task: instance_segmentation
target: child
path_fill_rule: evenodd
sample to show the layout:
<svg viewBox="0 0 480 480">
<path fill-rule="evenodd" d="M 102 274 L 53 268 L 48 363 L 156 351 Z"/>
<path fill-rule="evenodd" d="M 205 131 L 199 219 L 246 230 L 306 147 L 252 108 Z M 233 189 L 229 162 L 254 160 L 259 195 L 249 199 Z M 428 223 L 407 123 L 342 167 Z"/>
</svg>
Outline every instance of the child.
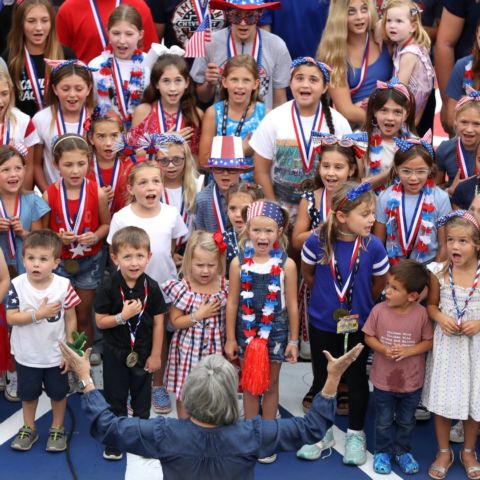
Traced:
<svg viewBox="0 0 480 480">
<path fill-rule="evenodd" d="M 413 99 L 407 87 L 394 78 L 389 83 L 377 82 L 377 88 L 369 98 L 364 129 L 367 133 L 368 146 L 365 158 L 365 177 L 372 185 L 376 192 L 383 190 L 388 186 L 391 167 L 396 147 L 393 137 L 409 136 L 409 132 L 415 132 Z"/>
<path fill-rule="evenodd" d="M 53 61 L 46 59 L 46 63 L 52 68 L 49 78 L 47 90 L 47 102 L 49 106 L 38 112 L 33 118 L 41 142 L 36 146 L 34 154 L 34 176 L 37 187 L 43 192 L 53 183 L 60 179 L 59 174 L 54 165 L 52 150 L 53 143 L 56 138 L 67 133 L 73 133 L 84 136 L 84 123 L 93 108 L 92 77 L 91 73 L 92 69 L 78 60 L 60 61 Z"/>
<path fill-rule="evenodd" d="M 127 399 L 130 392 L 133 415 L 147 420 L 150 415 L 152 374 L 161 367 L 161 354 L 164 331 L 164 315 L 166 308 L 162 293 L 157 282 L 143 272 L 152 256 L 148 234 L 141 228 L 130 226 L 116 231 L 111 240 L 111 257 L 118 269 L 99 289 L 95 298 L 96 324 L 103 332 L 104 343 L 103 358 L 103 377 L 105 398 L 110 404 L 113 412 L 118 416 L 127 416 Z M 102 456 L 108 460 L 120 460 L 123 455 L 121 451 L 106 445 Z"/>
<path fill-rule="evenodd" d="M 95 103 L 102 105 L 110 105 L 120 115 L 126 129 L 130 129 L 133 112 L 140 103 L 144 90 L 150 81 L 150 71 L 144 64 L 144 55 L 138 46 L 143 38 L 143 25 L 142 18 L 138 11 L 130 5 L 123 4 L 115 8 L 111 13 L 108 20 L 107 29 L 110 45 L 102 54 L 89 62 L 89 66 L 99 70 L 93 74 L 95 94 Z"/>
<path fill-rule="evenodd" d="M 211 155 L 208 161 L 206 168 L 212 172 L 214 181 L 196 195 L 196 217 L 195 222 L 196 228 L 208 231 L 213 233 L 219 230 L 222 235 L 228 226 L 227 208 L 225 195 L 229 188 L 239 183 L 240 173 L 252 169 L 252 167 L 247 165 L 244 157 L 241 138 L 232 136 L 218 136 L 213 138 Z"/>
<path fill-rule="evenodd" d="M 69 280 L 52 272 L 60 263 L 61 240 L 54 232 L 47 230 L 38 230 L 29 234 L 25 239 L 23 247 L 23 255 L 26 272 L 12 280 L 6 303 L 8 324 L 12 326 L 11 345 L 12 352 L 15 356 L 18 379 L 18 394 L 22 401 L 23 425 L 11 444 L 11 448 L 21 451 L 28 451 L 39 438 L 35 425 L 35 414 L 39 398 L 42 393 L 42 385 L 51 400 L 53 419 L 46 448 L 50 452 L 59 452 L 67 449 L 64 427 L 64 416 L 67 403 L 66 396 L 69 390 L 67 376 L 61 374 L 67 371 L 58 345 L 60 341 L 72 341 L 72 333 L 77 327 L 75 307 L 81 302 Z"/>
<path fill-rule="evenodd" d="M 200 142 L 199 165 L 205 165 L 210 155 L 213 136 L 239 135 L 243 140 L 243 148 L 247 164 L 253 167 L 253 151 L 248 142 L 252 134 L 256 129 L 267 112 L 264 103 L 258 100 L 259 78 L 258 67 L 253 57 L 249 55 L 238 55 L 229 59 L 223 68 L 220 95 L 222 100 L 209 107 L 206 111 L 202 123 L 202 133 Z M 253 172 L 248 172 L 241 175 L 240 180 L 253 182 Z"/>
<path fill-rule="evenodd" d="M 180 418 L 189 418 L 181 402 L 183 384 L 191 370 L 205 355 L 222 354 L 225 341 L 225 315 L 228 291 L 227 284 L 224 276 L 225 268 L 225 257 L 221 248 L 211 233 L 197 230 L 193 233 L 188 242 L 181 268 L 182 280 L 170 280 L 162 284 L 162 290 L 172 303 L 170 320 L 175 330 L 170 346 L 166 377 L 167 389 L 177 395 L 177 413 Z"/>
<path fill-rule="evenodd" d="M 231 361 L 240 356 L 242 368 L 243 399 L 246 419 L 253 418 L 259 414 L 262 394 L 262 418 L 272 420 L 276 418 L 279 394 L 279 379 L 281 364 L 285 360 L 295 364 L 298 353 L 298 316 L 296 292 L 297 284 L 297 272 L 295 262 L 287 257 L 286 250 L 287 245 L 286 230 L 289 224 L 288 211 L 274 202 L 260 200 L 242 209 L 242 215 L 246 225 L 240 237 L 239 255 L 231 262 L 229 278 L 230 286 L 227 307 L 227 339 L 225 350 L 227 357 Z M 276 459 L 276 454 L 259 460 L 262 463 L 273 463 Z"/>
<path fill-rule="evenodd" d="M 27 154 L 25 158 L 26 169 L 24 183 L 25 188 L 29 189 L 33 189 L 33 148 L 39 141 L 39 137 L 34 124 L 28 115 L 24 113 L 15 107 L 15 95 L 12 81 L 7 71 L 0 67 L 0 145 L 7 145 L 15 143 L 23 143 L 27 148 Z"/>
<path fill-rule="evenodd" d="M 133 117 L 131 134 L 133 139 L 137 138 L 145 134 L 176 132 L 183 136 L 189 143 L 190 148 L 194 156 L 198 154 L 201 121 L 204 113 L 196 107 L 196 103 L 193 84 L 190 79 L 188 65 L 184 58 L 171 53 L 160 56 L 152 68 L 150 83 L 144 92 L 142 102 L 135 110 Z"/>
<path fill-rule="evenodd" d="M 455 189 L 451 198 L 452 206 L 455 208 L 464 209 L 468 209 L 476 196 L 480 193 L 480 142 L 478 142 L 475 151 L 475 175 L 463 181 L 459 181 Z"/>
<path fill-rule="evenodd" d="M 112 214 L 118 211 L 125 206 L 127 193 L 126 190 L 126 181 L 127 171 L 133 162 L 128 158 L 115 151 L 116 144 L 120 141 L 121 135 L 123 131 L 123 123 L 121 118 L 112 110 L 107 106 L 96 106 L 93 111 L 87 137 L 93 149 L 92 162 L 92 169 L 89 171 L 88 178 L 96 182 L 103 190 L 107 198 L 109 209 Z"/>
<path fill-rule="evenodd" d="M 263 193 L 257 185 L 244 182 L 233 185 L 226 191 L 227 214 L 231 226 L 223 232 L 223 240 L 226 245 L 226 273 L 227 279 L 231 262 L 238 254 L 238 240 L 242 231 L 245 226 L 245 222 L 242 216 L 242 209 L 259 199 L 263 198 Z"/>
<path fill-rule="evenodd" d="M 434 86 L 435 74 L 430 57 L 430 49 L 431 41 L 421 22 L 421 11 L 416 3 L 410 0 L 389 0 L 384 11 L 382 22 L 383 38 L 393 43 L 393 53 L 394 75 L 403 83 L 409 87 L 415 99 L 415 123 L 417 126 L 420 121 L 428 99 Z"/>
<path fill-rule="evenodd" d="M 254 177 L 256 182 L 262 186 L 266 199 L 276 199 L 289 210 L 291 221 L 294 225 L 301 196 L 300 186 L 304 179 L 316 171 L 319 158 L 314 149 L 311 135 L 311 131 L 319 131 L 341 136 L 351 132 L 350 126 L 345 118 L 335 110 L 329 107 L 327 93 L 330 76 L 330 67 L 310 57 L 300 57 L 292 62 L 290 85 L 294 99 L 278 107 L 267 114 L 253 134 L 249 143 L 255 152 L 255 164 Z"/>
<path fill-rule="evenodd" d="M 54 162 L 62 179 L 50 185 L 42 197 L 49 205 L 52 211 L 45 216 L 43 224 L 58 234 L 63 244 L 60 263 L 56 271 L 59 275 L 70 278 L 82 302 L 77 309 L 77 317 L 79 329 L 87 334 L 87 345 L 91 345 L 93 338 L 93 329 L 92 308 L 95 292 L 102 279 L 102 251 L 103 241 L 108 232 L 110 219 L 106 194 L 96 183 L 86 179 L 90 156 L 90 147 L 84 138 L 76 134 L 66 134 L 57 138 L 52 148 Z"/>
<path fill-rule="evenodd" d="M 437 163 L 438 169 L 436 177 L 436 183 L 440 186 L 448 187 L 448 192 L 451 196 L 460 181 L 472 177 L 476 172 L 475 152 L 480 140 L 480 92 L 478 92 L 471 87 L 466 86 L 467 96 L 462 97 L 457 104 L 455 108 L 455 119 L 454 126 L 456 134 L 456 138 L 443 141 L 439 146 L 437 150 Z M 448 175 L 448 182 L 446 183 L 446 175 Z"/>
<path fill-rule="evenodd" d="M 365 342 L 375 353 L 369 380 L 373 383 L 376 409 L 375 428 L 375 451 L 373 466 L 376 473 L 383 474 L 390 474 L 392 457 L 405 475 L 419 472 L 419 465 L 411 453 L 411 443 L 415 421 L 415 411 L 419 402 L 424 379 L 425 363 L 425 353 L 432 348 L 433 330 L 431 322 L 424 307 L 418 303 L 420 295 L 428 284 L 429 274 L 424 266 L 412 260 L 402 260 L 390 269 L 385 291 L 386 300 L 373 308 L 362 330 L 365 335 Z M 396 432 L 394 425 L 395 418 Z"/>
<path fill-rule="evenodd" d="M 376 300 L 384 288 L 386 276 L 389 267 L 387 254 L 381 242 L 370 233 L 374 222 L 375 198 L 369 183 L 358 185 L 352 182 L 347 182 L 332 194 L 331 209 L 325 223 L 320 227 L 320 231 L 309 236 L 302 249 L 302 273 L 305 281 L 312 291 L 308 308 L 312 366 L 314 372 L 313 395 L 319 391 L 327 375 L 326 362 L 321 352 L 327 349 L 337 355 L 363 340 L 362 328 Z M 368 383 L 366 371 L 368 353 L 365 348 L 357 360 L 347 371 L 345 377 L 349 393 L 349 416 L 343 463 L 353 465 L 362 465 L 366 460 L 366 441 L 363 429 L 368 401 Z M 306 445 L 297 452 L 297 456 L 310 460 L 319 459 L 322 450 L 334 446 L 333 432 L 330 428 L 322 441 L 315 445 Z"/>
<path fill-rule="evenodd" d="M 48 0 L 25 0 L 16 4 L 13 11 L 12 24 L 8 37 L 8 66 L 15 89 L 16 105 L 20 110 L 31 117 L 46 105 L 45 93 L 46 81 L 49 71 L 44 62 L 44 58 L 55 59 L 74 58 L 73 52 L 61 45 L 56 36 L 55 13 L 52 3 Z"/>
<path fill-rule="evenodd" d="M 396 177 L 393 185 L 381 194 L 377 203 L 374 233 L 386 246 L 390 262 L 393 266 L 402 258 L 411 258 L 422 263 L 428 263 L 436 259 L 445 258 L 445 233 L 443 228 L 436 229 L 436 220 L 451 210 L 450 202 L 447 193 L 435 186 L 432 176 L 434 165 L 434 152 L 431 143 L 431 130 L 422 140 L 394 138 L 398 148 L 394 158 L 394 165 Z"/>
<path fill-rule="evenodd" d="M 477 478 L 480 466 L 476 458 L 475 448 L 480 418 L 480 381 L 478 363 L 479 358 L 480 326 L 479 318 L 480 298 L 477 287 L 480 270 L 479 256 L 480 246 L 480 228 L 478 220 L 470 213 L 463 210 L 457 210 L 439 220 L 438 226 L 446 229 L 448 261 L 442 264 L 431 264 L 430 268 L 434 274 L 430 276 L 427 313 L 436 323 L 434 330 L 433 351 L 428 355 L 422 401 L 427 408 L 435 414 L 435 428 L 438 445 L 438 452 L 434 462 L 429 469 L 429 477 L 436 479 L 444 479 L 454 460 L 454 454 L 449 445 L 449 438 L 451 419 L 463 419 L 464 429 L 464 445 L 460 453 L 460 460 L 464 466 L 468 478 Z"/>
</svg>

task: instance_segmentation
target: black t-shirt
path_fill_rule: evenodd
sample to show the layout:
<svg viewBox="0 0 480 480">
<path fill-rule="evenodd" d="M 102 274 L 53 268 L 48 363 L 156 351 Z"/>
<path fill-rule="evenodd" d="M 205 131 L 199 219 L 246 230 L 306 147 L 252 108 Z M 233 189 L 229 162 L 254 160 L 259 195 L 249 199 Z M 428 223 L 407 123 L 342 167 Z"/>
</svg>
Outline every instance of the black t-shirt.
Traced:
<svg viewBox="0 0 480 480">
<path fill-rule="evenodd" d="M 477 184 L 480 186 L 480 176 L 476 177 L 472 177 L 463 181 L 459 183 L 454 192 L 451 199 L 452 203 L 457 206 L 461 209 L 468 210 L 474 198 Z"/>
<path fill-rule="evenodd" d="M 120 288 L 122 288 L 126 300 L 139 299 L 143 302 L 145 297 L 144 283 L 146 278 L 148 294 L 147 304 L 142 316 L 137 330 L 134 349 L 139 355 L 139 362 L 141 366 L 150 354 L 152 346 L 153 324 L 154 315 L 165 313 L 167 309 L 163 296 L 158 283 L 146 274 L 141 275 L 132 289 L 128 287 L 121 273 L 117 271 L 108 281 L 100 286 L 97 290 L 94 304 L 96 313 L 115 315 L 122 312 L 123 304 Z M 121 325 L 103 330 L 103 336 L 105 343 L 112 347 L 124 356 L 130 349 L 130 339 L 129 326 L 134 329 L 138 320 L 138 316 L 130 318 L 126 325 Z"/>
</svg>

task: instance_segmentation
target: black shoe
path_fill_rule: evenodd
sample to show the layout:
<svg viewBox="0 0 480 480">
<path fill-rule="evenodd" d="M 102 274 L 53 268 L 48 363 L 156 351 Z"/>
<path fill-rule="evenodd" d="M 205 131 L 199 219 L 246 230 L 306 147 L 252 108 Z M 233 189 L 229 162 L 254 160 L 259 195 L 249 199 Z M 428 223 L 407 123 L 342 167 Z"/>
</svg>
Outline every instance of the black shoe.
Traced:
<svg viewBox="0 0 480 480">
<path fill-rule="evenodd" d="M 105 447 L 103 454 L 103 458 L 107 459 L 108 460 L 112 460 L 117 461 L 122 459 L 123 455 L 122 451 L 112 447 Z"/>
</svg>

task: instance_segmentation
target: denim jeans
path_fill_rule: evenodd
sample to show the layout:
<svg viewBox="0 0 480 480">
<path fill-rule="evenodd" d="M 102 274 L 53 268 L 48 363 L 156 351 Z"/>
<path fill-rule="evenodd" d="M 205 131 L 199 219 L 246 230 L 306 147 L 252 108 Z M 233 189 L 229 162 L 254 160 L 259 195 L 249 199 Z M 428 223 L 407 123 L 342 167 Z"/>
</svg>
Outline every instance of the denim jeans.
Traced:
<svg viewBox="0 0 480 480">
<path fill-rule="evenodd" d="M 399 455 L 411 451 L 411 439 L 415 423 L 415 411 L 420 399 L 421 393 L 421 389 L 412 392 L 404 393 L 389 392 L 374 388 L 375 407 L 376 411 L 375 424 L 375 453 L 386 453 L 392 455 Z"/>
</svg>

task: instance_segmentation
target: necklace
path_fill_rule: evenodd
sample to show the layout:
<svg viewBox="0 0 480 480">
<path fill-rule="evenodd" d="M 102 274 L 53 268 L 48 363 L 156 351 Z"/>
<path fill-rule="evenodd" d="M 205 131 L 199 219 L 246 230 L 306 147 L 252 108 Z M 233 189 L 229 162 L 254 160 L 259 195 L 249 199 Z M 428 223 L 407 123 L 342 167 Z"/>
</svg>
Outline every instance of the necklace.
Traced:
<svg viewBox="0 0 480 480">
<path fill-rule="evenodd" d="M 227 98 L 224 102 L 224 109 L 222 121 L 222 136 L 227 136 L 227 125 L 228 115 L 229 103 Z M 251 105 L 251 102 L 249 102 L 240 119 L 236 128 L 235 132 L 232 136 L 240 136 L 242 128 L 246 118 L 249 109 Z"/>
<path fill-rule="evenodd" d="M 349 237 L 356 237 L 357 235 L 357 234 L 345 232 L 339 229 L 336 231 L 341 235 Z"/>
<path fill-rule="evenodd" d="M 457 325 L 461 325 L 463 318 L 468 306 L 469 302 L 475 291 L 477 287 L 480 275 L 480 260 L 477 264 L 477 268 L 472 286 L 470 289 L 462 309 L 461 310 L 459 306 L 457 300 L 454 282 L 453 277 L 453 267 L 450 262 L 448 269 L 450 287 L 453 300 L 455 308 L 457 315 Z"/>
</svg>

